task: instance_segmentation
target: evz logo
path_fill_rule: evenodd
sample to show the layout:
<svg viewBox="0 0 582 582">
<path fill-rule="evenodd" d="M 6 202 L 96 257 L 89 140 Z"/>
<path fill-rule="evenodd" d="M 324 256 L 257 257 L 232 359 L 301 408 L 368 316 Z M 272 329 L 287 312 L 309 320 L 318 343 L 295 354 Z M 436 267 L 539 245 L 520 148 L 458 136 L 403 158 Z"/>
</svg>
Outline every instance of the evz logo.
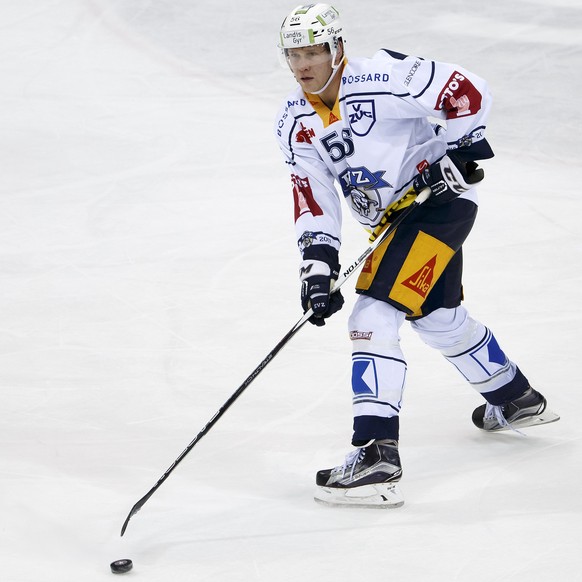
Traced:
<svg viewBox="0 0 582 582">
<path fill-rule="evenodd" d="M 374 100 L 356 100 L 354 101 L 347 102 L 349 120 L 351 128 L 354 134 L 360 136 L 364 136 L 368 134 L 376 122 L 375 105 Z"/>
<path fill-rule="evenodd" d="M 384 171 L 380 171 L 372 172 L 365 167 L 354 167 L 346 170 L 339 175 L 339 179 L 344 196 L 349 199 L 350 204 L 353 210 L 371 225 L 377 220 L 381 206 L 381 196 L 378 189 L 383 188 L 393 188 L 390 184 L 383 179 Z"/>
<path fill-rule="evenodd" d="M 381 171 L 372 172 L 365 167 L 353 167 L 347 169 L 339 175 L 340 183 L 345 196 L 349 195 L 352 189 L 356 188 L 373 189 L 383 188 L 385 187 L 392 188 L 391 184 L 384 180 L 383 177 L 385 171 L 381 170 Z"/>
</svg>

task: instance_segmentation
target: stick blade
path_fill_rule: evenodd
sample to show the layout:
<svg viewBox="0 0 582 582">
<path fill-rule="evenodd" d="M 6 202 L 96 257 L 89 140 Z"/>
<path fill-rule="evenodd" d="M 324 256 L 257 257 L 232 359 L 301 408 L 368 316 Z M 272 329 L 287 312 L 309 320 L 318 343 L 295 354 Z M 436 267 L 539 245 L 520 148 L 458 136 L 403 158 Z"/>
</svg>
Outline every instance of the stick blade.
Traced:
<svg viewBox="0 0 582 582">
<path fill-rule="evenodd" d="M 138 513 L 143 506 L 146 502 L 151 496 L 155 489 L 151 490 L 134 505 L 129 513 L 126 518 L 121 529 L 120 535 L 122 538 L 126 530 L 129 522 L 132 517 L 137 513 Z"/>
<path fill-rule="evenodd" d="M 121 529 L 120 536 L 123 537 L 128 525 L 131 518 L 138 512 L 141 507 L 142 506 L 138 507 L 138 504 L 136 504 L 129 513 L 126 518 Z"/>
</svg>

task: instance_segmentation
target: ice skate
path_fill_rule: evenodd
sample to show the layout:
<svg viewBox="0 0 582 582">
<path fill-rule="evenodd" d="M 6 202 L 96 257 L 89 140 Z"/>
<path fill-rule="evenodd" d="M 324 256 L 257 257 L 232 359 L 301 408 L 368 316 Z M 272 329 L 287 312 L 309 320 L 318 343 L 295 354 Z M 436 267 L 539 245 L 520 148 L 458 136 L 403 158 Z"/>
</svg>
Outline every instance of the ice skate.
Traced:
<svg viewBox="0 0 582 582">
<path fill-rule="evenodd" d="M 385 440 L 373 442 L 365 447 L 358 448 L 347 456 L 343 465 L 330 469 L 318 471 L 316 479 L 317 489 L 314 497 L 316 501 L 330 506 L 347 507 L 392 508 L 403 506 L 404 501 L 398 485 L 402 472 L 398 450 L 397 441 Z"/>
<path fill-rule="evenodd" d="M 529 386 L 525 393 L 517 399 L 499 406 L 495 406 L 488 403 L 480 406 L 474 410 L 472 417 L 473 422 L 478 428 L 490 432 L 515 429 L 558 421 L 559 416 L 547 408 L 547 403 L 544 396 Z"/>
</svg>

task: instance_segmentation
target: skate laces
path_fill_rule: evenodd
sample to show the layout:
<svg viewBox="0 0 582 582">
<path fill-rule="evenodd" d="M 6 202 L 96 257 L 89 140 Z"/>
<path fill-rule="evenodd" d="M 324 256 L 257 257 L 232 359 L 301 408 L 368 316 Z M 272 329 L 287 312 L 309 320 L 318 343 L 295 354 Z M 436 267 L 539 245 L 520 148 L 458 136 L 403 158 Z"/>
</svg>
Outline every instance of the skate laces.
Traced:
<svg viewBox="0 0 582 582">
<path fill-rule="evenodd" d="M 503 414 L 502 406 L 498 405 L 493 405 L 487 402 L 484 415 L 484 420 L 496 420 L 498 424 L 502 427 L 506 427 L 515 432 L 524 436 L 526 435 L 517 429 L 507 420 Z"/>
<path fill-rule="evenodd" d="M 500 426 L 506 427 L 510 427 L 510 424 L 504 416 L 502 411 L 502 407 L 498 405 L 493 405 L 487 402 L 484 415 L 485 420 L 496 420 Z"/>
<path fill-rule="evenodd" d="M 349 474 L 349 478 L 353 478 L 356 466 L 365 456 L 365 449 L 375 441 L 371 440 L 362 447 L 357 448 L 346 456 L 344 462 L 342 469 L 342 477 L 345 477 L 347 470 L 351 467 Z"/>
</svg>

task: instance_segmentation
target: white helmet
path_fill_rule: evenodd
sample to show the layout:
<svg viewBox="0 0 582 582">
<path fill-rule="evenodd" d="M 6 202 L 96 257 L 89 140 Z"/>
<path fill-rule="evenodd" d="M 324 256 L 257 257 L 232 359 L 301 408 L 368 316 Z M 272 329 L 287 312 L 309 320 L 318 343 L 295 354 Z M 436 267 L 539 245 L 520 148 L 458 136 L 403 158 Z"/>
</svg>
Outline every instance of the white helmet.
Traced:
<svg viewBox="0 0 582 582">
<path fill-rule="evenodd" d="M 328 44 L 332 58 L 332 63 L 335 63 L 335 58 L 343 30 L 339 13 L 332 5 L 319 3 L 317 4 L 301 5 L 295 8 L 284 20 L 280 31 L 279 47 L 282 64 L 287 65 L 286 53 L 287 49 L 305 47 L 323 44 Z"/>
</svg>

